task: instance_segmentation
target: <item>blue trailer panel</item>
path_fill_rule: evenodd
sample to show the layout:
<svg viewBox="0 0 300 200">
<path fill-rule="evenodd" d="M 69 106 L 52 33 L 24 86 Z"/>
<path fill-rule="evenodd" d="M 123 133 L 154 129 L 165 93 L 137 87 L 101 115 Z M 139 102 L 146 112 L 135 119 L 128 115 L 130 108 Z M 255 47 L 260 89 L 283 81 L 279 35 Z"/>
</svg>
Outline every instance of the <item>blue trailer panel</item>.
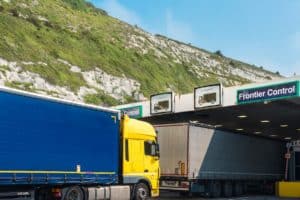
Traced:
<svg viewBox="0 0 300 200">
<path fill-rule="evenodd" d="M 120 150 L 119 148 L 120 136 L 118 112 L 114 111 L 97 109 L 93 107 L 83 106 L 29 95 L 20 93 L 11 92 L 6 89 L 1 89 L 0 96 L 0 185 L 21 184 L 46 184 L 69 183 L 92 183 L 109 184 L 118 183 Z M 80 172 L 76 170 L 80 167 Z"/>
</svg>

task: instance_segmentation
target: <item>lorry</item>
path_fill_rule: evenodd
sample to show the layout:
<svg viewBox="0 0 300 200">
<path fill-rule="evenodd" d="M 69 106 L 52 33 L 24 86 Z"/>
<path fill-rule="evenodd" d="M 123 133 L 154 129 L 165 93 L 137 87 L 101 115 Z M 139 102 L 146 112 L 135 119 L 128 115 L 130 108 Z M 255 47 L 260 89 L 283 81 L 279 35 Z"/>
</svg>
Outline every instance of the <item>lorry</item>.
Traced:
<svg viewBox="0 0 300 200">
<path fill-rule="evenodd" d="M 72 102 L 4 87 L 0 87 L 0 199 L 74 200 L 129 199 L 145 199 L 159 196 L 159 153 L 156 132 L 150 124 L 124 116 L 118 110 Z"/>
<path fill-rule="evenodd" d="M 216 129 L 208 125 L 196 123 L 178 123 L 176 124 L 162 124 L 154 125 L 157 131 L 160 148 L 160 161 L 161 175 L 160 188 L 163 190 L 170 190 L 177 191 L 184 195 L 200 194 L 211 197 L 218 197 L 223 196 L 227 197 L 241 195 L 245 193 L 256 192 L 262 192 L 273 193 L 275 182 L 284 178 L 284 163 L 285 143 L 282 141 L 226 131 Z"/>
</svg>

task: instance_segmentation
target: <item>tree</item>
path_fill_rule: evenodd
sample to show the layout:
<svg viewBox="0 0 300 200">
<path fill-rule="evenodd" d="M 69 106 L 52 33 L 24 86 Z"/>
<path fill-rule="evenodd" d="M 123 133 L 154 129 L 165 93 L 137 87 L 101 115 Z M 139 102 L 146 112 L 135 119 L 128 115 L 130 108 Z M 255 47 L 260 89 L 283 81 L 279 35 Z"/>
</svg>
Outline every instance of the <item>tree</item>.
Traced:
<svg viewBox="0 0 300 200">
<path fill-rule="evenodd" d="M 223 57 L 223 55 L 221 51 L 219 50 L 218 50 L 214 53 L 217 55 Z"/>
</svg>

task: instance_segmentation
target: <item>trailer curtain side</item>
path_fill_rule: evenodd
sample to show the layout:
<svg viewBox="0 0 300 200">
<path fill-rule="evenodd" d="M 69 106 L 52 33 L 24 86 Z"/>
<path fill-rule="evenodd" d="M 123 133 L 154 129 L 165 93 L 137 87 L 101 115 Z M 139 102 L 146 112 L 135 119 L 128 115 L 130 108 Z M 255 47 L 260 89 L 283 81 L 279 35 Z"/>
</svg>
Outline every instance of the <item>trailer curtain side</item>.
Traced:
<svg viewBox="0 0 300 200">
<path fill-rule="evenodd" d="M 167 178 L 176 178 L 211 180 L 279 180 L 283 177 L 284 171 L 284 159 L 285 143 L 281 141 L 246 135 L 233 133 L 189 124 L 169 124 L 155 126 L 158 132 L 158 141 L 161 147 L 160 151 L 161 173 L 162 179 Z"/>
<path fill-rule="evenodd" d="M 95 183 L 109 184 L 118 182 L 119 168 L 119 144 L 120 140 L 119 127 L 118 112 L 96 109 L 86 106 L 73 105 L 68 103 L 48 100 L 33 96 L 17 94 L 0 90 L 0 185 L 21 184 L 84 183 L 88 184 Z"/>
</svg>

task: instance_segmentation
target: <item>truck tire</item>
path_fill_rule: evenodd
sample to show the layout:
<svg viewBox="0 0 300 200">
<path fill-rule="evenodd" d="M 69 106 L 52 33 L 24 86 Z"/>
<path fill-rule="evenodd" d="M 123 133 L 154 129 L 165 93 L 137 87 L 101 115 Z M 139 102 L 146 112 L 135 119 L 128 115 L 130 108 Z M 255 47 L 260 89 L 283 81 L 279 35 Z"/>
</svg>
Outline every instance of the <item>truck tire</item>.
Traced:
<svg viewBox="0 0 300 200">
<path fill-rule="evenodd" d="M 231 197 L 233 194 L 233 187 L 231 182 L 227 181 L 223 183 L 223 191 L 224 197 Z"/>
<path fill-rule="evenodd" d="M 63 194 L 64 198 L 62 199 L 67 200 L 84 200 L 84 194 L 83 190 L 79 187 L 77 186 L 73 186 L 75 187 L 71 187 L 67 188 L 67 189 L 64 195 Z"/>
<path fill-rule="evenodd" d="M 236 182 L 234 185 L 234 189 L 233 187 L 234 192 L 234 196 L 237 196 L 238 197 L 244 194 L 244 192 L 243 187 L 244 187 L 242 182 Z"/>
<path fill-rule="evenodd" d="M 133 196 L 133 200 L 146 200 L 150 199 L 150 192 L 148 186 L 144 183 L 139 183 L 135 185 L 134 190 Z"/>
<path fill-rule="evenodd" d="M 52 194 L 50 189 L 44 188 L 38 188 L 40 189 L 36 189 L 35 192 L 35 199 L 40 200 L 52 200 L 53 198 L 53 194 Z"/>
<path fill-rule="evenodd" d="M 189 191 L 180 191 L 179 194 L 181 197 L 191 197 L 194 195 Z"/>
<path fill-rule="evenodd" d="M 275 192 L 275 184 L 274 184 L 270 182 L 269 183 L 265 183 L 261 184 L 263 185 L 261 189 L 261 193 L 264 194 L 269 195 L 273 195 Z"/>
<path fill-rule="evenodd" d="M 217 198 L 221 196 L 222 189 L 221 184 L 219 181 L 211 181 L 209 187 L 209 192 L 210 196 L 209 194 L 210 197 Z"/>
</svg>

